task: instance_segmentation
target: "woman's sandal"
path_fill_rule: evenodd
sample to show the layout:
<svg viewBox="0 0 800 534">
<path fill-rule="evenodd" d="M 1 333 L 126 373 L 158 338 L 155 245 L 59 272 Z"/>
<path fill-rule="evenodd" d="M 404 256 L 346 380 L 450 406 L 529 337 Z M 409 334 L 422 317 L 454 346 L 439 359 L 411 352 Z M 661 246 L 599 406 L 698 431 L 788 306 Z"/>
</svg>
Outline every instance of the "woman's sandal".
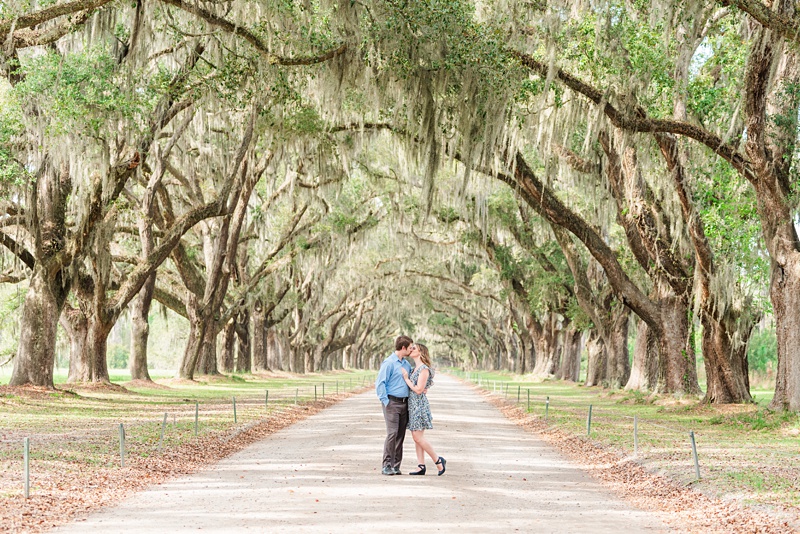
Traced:
<svg viewBox="0 0 800 534">
<path fill-rule="evenodd" d="M 434 463 L 437 465 L 441 465 L 441 470 L 438 471 L 438 476 L 440 476 L 444 474 L 446 469 L 446 461 L 443 457 L 439 456 L 438 460 Z"/>
<path fill-rule="evenodd" d="M 409 475 L 425 475 L 426 473 L 426 466 L 423 464 L 418 464 L 419 469 L 421 470 L 414 472 L 410 472 Z"/>
</svg>

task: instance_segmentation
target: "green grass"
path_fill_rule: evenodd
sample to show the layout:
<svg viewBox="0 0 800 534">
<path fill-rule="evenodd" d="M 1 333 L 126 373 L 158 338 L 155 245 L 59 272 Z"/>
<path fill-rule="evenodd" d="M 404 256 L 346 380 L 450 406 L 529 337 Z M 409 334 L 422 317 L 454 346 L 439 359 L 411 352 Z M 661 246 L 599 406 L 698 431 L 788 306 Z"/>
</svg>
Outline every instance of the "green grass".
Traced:
<svg viewBox="0 0 800 534">
<path fill-rule="evenodd" d="M 530 392 L 530 414 L 534 417 L 545 418 L 545 401 L 549 397 L 547 422 L 576 435 L 587 436 L 588 405 L 592 405 L 591 439 L 605 446 L 611 446 L 625 456 L 634 455 L 633 425 L 634 415 L 638 421 L 638 461 L 650 469 L 667 475 L 682 484 L 691 484 L 712 494 L 742 498 L 753 504 L 796 507 L 800 502 L 800 416 L 796 413 L 771 411 L 767 407 L 773 393 L 765 389 L 754 389 L 756 404 L 713 406 L 700 403 L 698 398 L 675 399 L 634 391 L 612 390 L 553 380 L 535 381 L 529 377 L 498 372 L 463 373 L 451 371 L 516 404 L 518 392 L 521 407 L 528 410 L 528 392 Z M 695 433 L 702 480 L 696 481 L 689 437 L 690 430 Z"/>
</svg>

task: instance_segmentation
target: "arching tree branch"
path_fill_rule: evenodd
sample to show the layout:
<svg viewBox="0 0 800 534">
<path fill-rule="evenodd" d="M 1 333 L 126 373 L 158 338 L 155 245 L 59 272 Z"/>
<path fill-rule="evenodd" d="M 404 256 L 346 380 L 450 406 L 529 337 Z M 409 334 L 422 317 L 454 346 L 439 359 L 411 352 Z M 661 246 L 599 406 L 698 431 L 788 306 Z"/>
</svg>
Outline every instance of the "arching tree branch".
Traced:
<svg viewBox="0 0 800 534">
<path fill-rule="evenodd" d="M 181 0 L 162 0 L 163 2 L 195 15 L 212 25 L 226 32 L 241 36 L 265 57 L 272 64 L 286 66 L 310 65 L 325 62 L 343 53 L 347 47 L 346 42 L 319 55 L 311 56 L 284 57 L 274 54 L 262 40 L 248 29 L 213 13 L 203 7 Z"/>
<path fill-rule="evenodd" d="M 560 68 L 555 68 L 554 77 L 574 91 L 583 95 L 597 105 L 603 106 L 603 112 L 616 127 L 630 132 L 670 133 L 693 139 L 703 144 L 727 161 L 746 178 L 751 181 L 756 179 L 749 167 L 749 163 L 737 149 L 717 135 L 696 125 L 687 122 L 668 119 L 651 119 L 641 107 L 637 106 L 635 114 L 626 113 L 605 100 L 605 93 Z M 541 76 L 547 78 L 550 71 L 549 65 L 521 52 L 511 51 L 512 55 L 518 59 L 521 63 Z"/>
</svg>

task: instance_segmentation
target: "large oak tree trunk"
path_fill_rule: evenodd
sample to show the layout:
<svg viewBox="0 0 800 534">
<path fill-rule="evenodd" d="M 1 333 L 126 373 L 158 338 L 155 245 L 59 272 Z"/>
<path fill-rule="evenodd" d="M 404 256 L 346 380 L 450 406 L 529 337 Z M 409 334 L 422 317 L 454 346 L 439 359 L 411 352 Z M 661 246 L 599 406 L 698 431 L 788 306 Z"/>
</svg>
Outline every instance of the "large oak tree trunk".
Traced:
<svg viewBox="0 0 800 534">
<path fill-rule="evenodd" d="M 770 407 L 777 409 L 800 410 L 800 246 L 792 206 L 793 188 L 791 167 L 796 161 L 797 124 L 800 95 L 792 89 L 800 82 L 800 68 L 795 48 L 786 44 L 780 34 L 761 26 L 757 31 L 748 60 L 745 78 L 745 112 L 747 119 L 746 153 L 750 159 L 752 171 L 744 173 L 755 189 L 759 216 L 771 263 L 770 295 L 776 326 L 778 359 L 775 393 Z M 776 14 L 790 20 L 796 17 L 796 2 L 776 2 L 772 8 Z"/>
<path fill-rule="evenodd" d="M 628 340 L 628 335 L 630 312 L 629 308 L 624 307 L 611 313 L 613 316 L 610 335 L 610 339 L 605 343 L 604 347 L 607 357 L 607 380 L 610 387 L 617 388 L 624 387 L 628 381 L 631 373 L 631 367 L 629 359 Z"/>
<path fill-rule="evenodd" d="M 796 411 L 800 410 L 800 253 L 787 254 L 781 265 L 773 260 L 770 293 L 776 324 L 778 360 L 775 393 L 770 407 Z"/>
<path fill-rule="evenodd" d="M 65 302 L 65 289 L 59 287 L 60 282 L 47 281 L 47 272 L 37 264 L 34 269 L 20 314 L 20 340 L 9 385 L 13 386 L 29 384 L 54 388 L 53 377 L 57 328 L 62 309 Z"/>
<path fill-rule="evenodd" d="M 131 345 L 129 365 L 132 380 L 139 380 L 152 381 L 148 371 L 147 348 L 149 336 L 149 315 L 156 282 L 156 276 L 154 272 L 145 283 L 137 296 L 132 302 L 130 307 L 131 319 Z"/>
<path fill-rule="evenodd" d="M 553 314 L 549 314 L 544 323 L 540 325 L 536 324 L 532 333 L 532 337 L 534 342 L 536 355 L 536 362 L 532 372 L 536 377 L 547 377 L 555 375 L 559 364 L 557 360 L 558 355 L 556 350 L 557 338 L 557 332 L 556 321 Z"/>
<path fill-rule="evenodd" d="M 659 368 L 657 392 L 671 394 L 700 394 L 700 390 L 696 370 L 696 357 L 689 343 L 689 306 L 687 301 L 675 296 L 667 296 L 659 300 L 661 305 L 663 332 L 659 340 Z"/>
<path fill-rule="evenodd" d="M 585 382 L 585 386 L 597 386 L 602 385 L 606 378 L 609 366 L 607 360 L 608 354 L 604 343 L 600 335 L 596 330 L 592 330 L 586 345 L 587 351 L 587 374 Z"/>
<path fill-rule="evenodd" d="M 713 403 L 737 403 L 752 402 L 749 387 L 747 352 L 747 342 L 754 325 L 754 321 L 745 321 L 749 324 L 737 324 L 736 318 L 727 317 L 721 321 L 706 312 L 701 314 L 701 321 L 703 329 L 702 348 L 704 357 L 707 380 L 707 388 L 704 402 Z"/>
<path fill-rule="evenodd" d="M 245 309 L 236 315 L 235 329 L 237 337 L 236 370 L 239 372 L 249 373 L 252 371 L 251 358 L 250 314 L 248 310 Z"/>
<path fill-rule="evenodd" d="M 70 351 L 69 371 L 67 381 L 68 383 L 87 382 L 91 380 L 91 369 L 86 348 L 88 332 L 88 320 L 81 310 L 66 306 L 62 313 L 60 322 L 69 339 Z"/>
<path fill-rule="evenodd" d="M 219 360 L 219 370 L 223 373 L 229 373 L 233 372 L 235 363 L 235 356 L 234 352 L 236 336 L 235 333 L 235 324 L 233 320 L 229 320 L 225 325 L 222 330 L 221 354 Z"/>
<path fill-rule="evenodd" d="M 216 322 L 211 318 L 205 329 L 203 343 L 201 349 L 196 371 L 201 374 L 206 375 L 215 375 L 219 374 L 217 366 L 217 337 L 219 330 Z"/>
<path fill-rule="evenodd" d="M 197 299 L 190 295 L 188 296 L 186 308 L 189 322 L 189 333 L 186 346 L 179 370 L 179 377 L 192 380 L 199 359 L 202 345 L 204 341 L 206 324 L 197 305 Z"/>
<path fill-rule="evenodd" d="M 657 339 L 647 323 L 639 320 L 634 348 L 633 363 L 629 378 L 624 388 L 630 390 L 650 391 L 655 390 L 658 377 L 658 364 L 659 356 Z"/>
<path fill-rule="evenodd" d="M 578 382 L 580 374 L 581 352 L 581 341 L 582 333 L 576 330 L 571 325 L 560 332 L 561 362 L 559 376 L 562 380 Z"/>
<path fill-rule="evenodd" d="M 281 347 L 278 336 L 275 328 L 269 328 L 266 332 L 266 346 L 267 366 L 269 369 L 280 370 L 285 370 L 281 353 Z"/>
<path fill-rule="evenodd" d="M 257 372 L 269 370 L 268 359 L 267 321 L 264 307 L 262 303 L 258 302 L 254 305 L 253 316 L 253 371 Z"/>
<path fill-rule="evenodd" d="M 91 382 L 110 383 L 107 362 L 107 339 L 114 322 L 104 322 L 101 317 L 94 314 L 89 317 L 88 326 L 86 351 L 91 365 Z"/>
</svg>

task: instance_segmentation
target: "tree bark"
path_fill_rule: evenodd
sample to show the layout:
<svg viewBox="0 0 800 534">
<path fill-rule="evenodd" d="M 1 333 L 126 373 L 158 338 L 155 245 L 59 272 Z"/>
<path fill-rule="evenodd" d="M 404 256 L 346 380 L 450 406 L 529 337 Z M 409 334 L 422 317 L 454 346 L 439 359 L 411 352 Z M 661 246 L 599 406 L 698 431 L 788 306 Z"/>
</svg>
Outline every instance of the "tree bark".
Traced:
<svg viewBox="0 0 800 534">
<path fill-rule="evenodd" d="M 770 255 L 770 293 L 776 325 L 778 357 L 775 394 L 770 406 L 775 409 L 800 410 L 800 244 L 790 203 L 793 196 L 790 171 L 796 143 L 798 96 L 792 89 L 800 80 L 797 58 L 793 48 L 784 43 L 779 35 L 764 28 L 759 28 L 754 39 L 745 74 L 745 110 L 747 128 L 746 153 L 750 157 L 753 173 L 744 173 L 755 189 L 759 216 L 766 245 Z M 794 2 L 779 2 L 774 6 L 775 14 L 791 18 L 795 16 Z M 772 117 L 782 117 L 781 121 L 772 120 Z"/>
<path fill-rule="evenodd" d="M 223 373 L 230 373 L 234 371 L 235 365 L 235 358 L 234 351 L 236 338 L 235 331 L 235 324 L 233 320 L 229 320 L 225 325 L 222 330 L 221 354 L 219 360 L 219 370 Z"/>
<path fill-rule="evenodd" d="M 559 334 L 561 350 L 561 363 L 559 373 L 559 378 L 563 380 L 575 382 L 579 381 L 581 358 L 581 341 L 582 333 L 574 328 L 571 324 L 566 328 L 561 330 Z"/>
<path fill-rule="evenodd" d="M 65 305 L 61 316 L 60 323 L 68 337 L 70 346 L 70 350 L 69 371 L 67 381 L 69 383 L 82 382 L 90 381 L 91 371 L 86 349 L 88 330 L 88 321 L 82 310 Z"/>
<path fill-rule="evenodd" d="M 197 365 L 197 373 L 204 375 L 218 375 L 219 373 L 217 366 L 217 337 L 219 332 L 219 328 L 215 320 L 212 317 L 208 322 L 208 324 L 204 330 L 204 336 Z"/>
<path fill-rule="evenodd" d="M 245 308 L 237 314 L 235 324 L 235 330 L 237 338 L 236 367 L 237 372 L 248 373 L 252 372 L 251 355 L 250 317 L 249 311 Z"/>
<path fill-rule="evenodd" d="M 659 358 L 658 349 L 658 342 L 656 337 L 647 323 L 639 320 L 634 349 L 633 364 L 631 369 L 630 376 L 625 386 L 627 390 L 654 391 L 656 388 L 658 377 L 658 362 Z"/>
<path fill-rule="evenodd" d="M 593 329 L 590 333 L 590 337 L 586 345 L 588 357 L 587 358 L 587 375 L 584 384 L 587 386 L 599 386 L 603 384 L 607 377 L 607 372 L 609 367 L 607 359 L 607 352 L 602 339 L 597 330 Z"/>
<path fill-rule="evenodd" d="M 268 363 L 268 359 L 267 318 L 265 312 L 265 307 L 261 301 L 257 301 L 253 310 L 253 371 L 257 372 L 270 370 Z"/>
<path fill-rule="evenodd" d="M 781 264 L 772 262 L 772 278 L 770 286 L 770 294 L 776 321 L 777 347 L 778 356 L 775 395 L 771 404 L 772 408 L 800 411 L 800 254 L 786 254 Z"/>
<path fill-rule="evenodd" d="M 553 313 L 549 313 L 543 325 L 535 321 L 530 321 L 534 328 L 532 333 L 536 354 L 536 362 L 532 372 L 536 377 L 551 377 L 555 375 L 560 363 L 557 357 L 557 321 Z"/>
<path fill-rule="evenodd" d="M 282 356 L 282 347 L 276 330 L 274 327 L 267 330 L 266 335 L 267 367 L 271 369 L 279 370 L 283 371 L 289 367 L 284 365 L 284 359 Z"/>
<path fill-rule="evenodd" d="M 631 368 L 629 359 L 628 340 L 628 334 L 630 315 L 630 310 L 626 307 L 620 305 L 612 311 L 612 326 L 609 340 L 604 343 L 608 368 L 606 375 L 610 387 L 615 388 L 621 388 L 625 386 L 629 379 L 631 372 Z"/>
<path fill-rule="evenodd" d="M 689 302 L 673 295 L 669 295 L 660 299 L 662 314 L 662 321 L 664 332 L 659 344 L 659 368 L 657 392 L 672 394 L 700 394 L 700 390 L 697 379 L 695 355 L 689 343 Z"/>
<path fill-rule="evenodd" d="M 88 319 L 87 344 L 86 350 L 91 366 L 92 373 L 91 378 L 91 382 L 110 384 L 110 380 L 107 363 L 107 342 L 108 336 L 114 323 L 105 321 L 96 314 L 92 314 Z"/>
<path fill-rule="evenodd" d="M 702 347 L 707 378 L 707 388 L 704 403 L 735 403 L 752 402 L 749 387 L 749 378 L 747 356 L 747 343 L 755 321 L 745 324 L 735 318 L 721 321 L 716 319 L 710 314 L 701 314 L 701 321 L 703 328 Z"/>
<path fill-rule="evenodd" d="M 156 283 L 156 276 L 154 272 L 145 283 L 137 296 L 132 302 L 130 307 L 131 319 L 131 343 L 129 367 L 132 380 L 139 380 L 152 381 L 148 370 L 147 353 L 147 348 L 149 336 L 149 314 Z"/>
</svg>

